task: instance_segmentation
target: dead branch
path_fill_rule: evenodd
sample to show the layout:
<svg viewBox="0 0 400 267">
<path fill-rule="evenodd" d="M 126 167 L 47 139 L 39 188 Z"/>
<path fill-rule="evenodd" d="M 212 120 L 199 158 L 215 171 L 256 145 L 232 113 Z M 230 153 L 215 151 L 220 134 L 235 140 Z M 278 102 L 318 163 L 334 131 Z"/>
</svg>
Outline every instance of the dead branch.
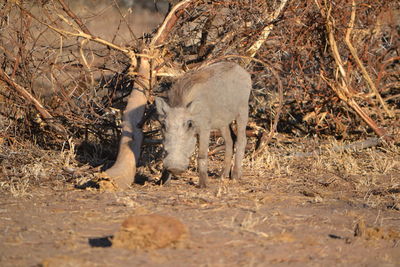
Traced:
<svg viewBox="0 0 400 267">
<path fill-rule="evenodd" d="M 323 74 L 323 72 L 321 72 L 320 76 L 330 87 L 339 97 L 342 100 L 356 112 L 374 131 L 377 135 L 387 141 L 390 141 L 391 139 L 387 134 L 386 130 L 378 126 L 376 122 L 364 111 L 352 97 L 348 92 L 348 89 L 345 89 L 345 90 L 336 83 L 327 79 Z"/>
<path fill-rule="evenodd" d="M 135 34 L 134 33 L 131 27 L 125 17 L 122 13 L 120 7 L 117 2 L 117 0 L 113 0 L 115 6 L 116 6 L 119 13 L 119 14 L 125 23 L 130 33 L 130 34 L 135 42 L 134 46 L 137 47 L 139 44 L 139 40 Z"/>
<path fill-rule="evenodd" d="M 177 22 L 179 18 L 183 13 L 185 8 L 199 0 L 185 0 L 178 3 L 173 7 L 164 20 L 162 24 L 158 29 L 156 33 L 153 37 L 148 48 L 144 50 L 151 55 L 153 59 L 152 66 L 153 64 L 152 72 L 150 77 L 170 76 L 174 77 L 182 74 L 183 72 L 170 67 L 166 65 L 164 60 L 161 58 L 163 55 L 158 49 L 162 47 L 172 29 Z M 162 66 L 161 69 L 157 70 L 155 69 L 155 65 Z M 153 84 L 152 80 L 149 84 Z"/>
<path fill-rule="evenodd" d="M 338 96 L 342 100 L 347 104 L 369 125 L 374 131 L 378 136 L 388 141 L 391 139 L 387 135 L 385 130 L 377 125 L 370 117 L 358 104 L 354 99 L 353 95 L 349 89 L 348 76 L 343 65 L 337 46 L 335 38 L 333 32 L 334 25 L 334 21 L 331 17 L 332 6 L 330 4 L 328 8 L 326 5 L 327 10 L 322 10 L 321 7 L 321 12 L 326 18 L 326 28 L 328 36 L 328 40 L 330 45 L 331 52 L 334 58 L 336 65 L 340 72 L 341 76 L 336 78 L 336 82 L 329 81 L 323 74 L 323 72 L 320 73 L 321 78 L 327 82 L 327 83 Z M 325 3 L 327 5 L 326 0 Z"/>
<path fill-rule="evenodd" d="M 113 49 L 120 51 L 127 55 L 130 58 L 132 66 L 136 66 L 136 58 L 138 57 L 151 58 L 151 56 L 147 54 L 142 54 L 133 52 L 134 48 L 130 48 L 122 47 L 111 42 L 107 41 L 103 39 L 90 34 L 90 32 L 85 26 L 83 29 L 75 27 L 71 22 L 64 17 L 59 14 L 58 15 L 61 19 L 75 30 L 75 32 L 69 31 L 55 27 L 46 22 L 39 19 L 37 17 L 17 3 L 22 12 L 23 12 L 31 17 L 41 24 L 44 25 L 54 31 L 63 36 L 69 36 L 81 38 L 101 44 Z M 139 73 L 131 72 L 133 76 Z M 84 24 L 77 24 L 81 27 Z"/>
<path fill-rule="evenodd" d="M 277 127 L 282 110 L 283 106 L 283 87 L 282 82 L 277 72 L 272 68 L 269 69 L 277 81 L 278 82 L 279 102 L 277 110 L 275 111 L 274 122 L 271 128 L 270 132 L 268 136 L 267 137 L 266 132 L 264 132 L 260 140 L 258 148 L 254 152 L 253 156 L 259 156 L 265 149 L 269 143 L 272 139 L 275 133 L 276 133 Z"/>
<path fill-rule="evenodd" d="M 345 41 L 352 55 L 360 69 L 368 85 L 369 85 L 370 91 L 372 90 L 373 95 L 377 98 L 386 112 L 390 118 L 394 117 L 393 113 L 388 109 L 385 102 L 382 98 L 379 92 L 363 64 L 358 56 L 357 50 L 356 50 L 351 42 L 351 34 L 352 30 L 354 27 L 354 23 L 356 15 L 356 5 L 354 0 L 352 2 L 352 9 L 351 16 L 348 27 L 346 33 Z"/>
<path fill-rule="evenodd" d="M 175 5 L 169 13 L 162 24 L 157 31 L 156 35 L 152 38 L 152 40 L 150 44 L 150 49 L 156 48 L 157 46 L 161 45 L 165 41 L 173 27 L 176 23 L 181 14 L 186 7 L 191 3 L 193 3 L 197 1 L 198 0 L 184 0 Z"/>
<path fill-rule="evenodd" d="M 22 97 L 34 106 L 38 112 L 39 112 L 43 119 L 47 120 L 50 126 L 59 133 L 65 135 L 67 132 L 65 128 L 61 125 L 55 122 L 50 121 L 55 119 L 40 102 L 35 98 L 24 88 L 11 79 L 0 67 L 0 76 L 1 80 L 5 81 L 8 85 L 16 90 L 21 96 Z"/>
<path fill-rule="evenodd" d="M 264 27 L 257 41 L 254 42 L 247 51 L 247 56 L 254 57 L 257 52 L 265 42 L 273 29 L 274 25 L 270 23 L 272 22 L 278 18 L 282 13 L 287 4 L 288 0 L 282 0 L 278 8 L 272 14 L 268 14 L 264 21 L 265 22 L 267 26 Z"/>
<path fill-rule="evenodd" d="M 347 145 L 337 146 L 335 146 L 330 149 L 320 150 L 316 150 L 312 152 L 299 152 L 289 155 L 289 156 L 297 158 L 316 156 L 328 151 L 339 152 L 353 151 L 362 150 L 368 148 L 374 147 L 382 144 L 382 140 L 378 138 L 370 138 L 363 141 L 359 141 L 351 143 Z"/>
<path fill-rule="evenodd" d="M 83 32 L 89 35 L 92 35 L 88 28 L 86 26 L 81 20 L 79 17 L 77 17 L 75 13 L 71 11 L 71 10 L 68 5 L 63 1 L 65 0 L 59 0 L 57 1 L 61 4 L 62 8 L 66 14 L 74 20 L 77 25 L 81 28 Z"/>
</svg>

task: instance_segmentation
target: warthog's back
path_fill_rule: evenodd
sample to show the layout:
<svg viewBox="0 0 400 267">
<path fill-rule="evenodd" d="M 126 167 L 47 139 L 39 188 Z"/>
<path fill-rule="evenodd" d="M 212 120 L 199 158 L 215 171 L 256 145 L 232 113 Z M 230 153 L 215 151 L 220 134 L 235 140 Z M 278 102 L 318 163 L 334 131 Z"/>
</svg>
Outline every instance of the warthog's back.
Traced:
<svg viewBox="0 0 400 267">
<path fill-rule="evenodd" d="M 251 79 L 250 75 L 247 71 L 237 64 L 232 62 L 222 62 L 207 66 L 194 72 L 190 72 L 186 74 L 174 84 L 169 93 L 169 104 L 173 107 L 184 107 L 191 103 L 194 105 L 194 112 L 196 121 L 203 121 L 208 124 L 211 124 L 212 128 L 217 128 L 225 124 L 234 120 L 239 113 L 248 113 L 248 103 L 251 87 Z"/>
</svg>

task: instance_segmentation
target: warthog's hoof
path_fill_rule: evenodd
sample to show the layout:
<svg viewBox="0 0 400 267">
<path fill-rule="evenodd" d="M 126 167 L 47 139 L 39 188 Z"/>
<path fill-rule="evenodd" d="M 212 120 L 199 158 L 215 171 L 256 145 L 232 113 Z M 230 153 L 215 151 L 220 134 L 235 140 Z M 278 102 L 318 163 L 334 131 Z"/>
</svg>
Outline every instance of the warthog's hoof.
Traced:
<svg viewBox="0 0 400 267">
<path fill-rule="evenodd" d="M 205 182 L 199 182 L 198 188 L 207 188 L 207 186 Z"/>
<path fill-rule="evenodd" d="M 166 185 L 170 183 L 172 176 L 172 175 L 169 171 L 165 170 L 164 170 L 161 177 L 157 182 L 158 185 Z"/>
<path fill-rule="evenodd" d="M 243 174 L 239 171 L 235 171 L 235 169 L 232 173 L 231 179 L 241 179 L 242 175 Z"/>
</svg>

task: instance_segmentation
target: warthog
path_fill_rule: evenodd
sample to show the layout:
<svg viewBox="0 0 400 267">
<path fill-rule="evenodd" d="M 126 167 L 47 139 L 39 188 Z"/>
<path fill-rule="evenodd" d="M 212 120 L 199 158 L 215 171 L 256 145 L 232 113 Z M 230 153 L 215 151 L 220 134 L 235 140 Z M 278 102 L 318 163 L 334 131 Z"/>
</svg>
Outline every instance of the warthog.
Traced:
<svg viewBox="0 0 400 267">
<path fill-rule="evenodd" d="M 230 132 L 230 124 L 235 120 L 237 125 L 237 140 L 235 144 L 236 155 L 231 178 L 240 178 L 242 174 L 242 161 L 244 156 L 246 143 L 246 125 L 248 121 L 248 103 L 251 87 L 251 78 L 249 73 L 236 63 L 228 62 L 220 62 L 202 68 L 198 70 L 187 73 L 174 84 L 168 93 L 168 102 L 159 97 L 155 100 L 158 113 L 163 125 L 164 140 L 163 144 L 166 155 L 163 161 L 164 167 L 164 172 L 161 182 L 168 182 L 171 173 L 178 174 L 186 170 L 189 164 L 190 157 L 195 150 L 196 134 L 199 140 L 198 162 L 199 178 L 199 187 L 206 187 L 207 176 L 207 161 L 210 133 L 211 129 L 219 129 L 225 142 L 225 155 L 224 166 L 220 177 L 228 177 L 231 169 L 233 150 L 233 143 Z"/>
</svg>

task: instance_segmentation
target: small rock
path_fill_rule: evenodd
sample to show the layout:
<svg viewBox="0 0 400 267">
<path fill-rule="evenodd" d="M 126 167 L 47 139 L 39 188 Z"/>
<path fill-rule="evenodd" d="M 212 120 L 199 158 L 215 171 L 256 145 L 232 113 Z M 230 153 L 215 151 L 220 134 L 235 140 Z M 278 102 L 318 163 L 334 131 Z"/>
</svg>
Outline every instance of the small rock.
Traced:
<svg viewBox="0 0 400 267">
<path fill-rule="evenodd" d="M 175 218 L 167 216 L 155 214 L 143 215 L 130 216 L 123 222 L 119 231 L 115 234 L 112 242 L 114 247 L 132 249 L 153 249 L 162 248 L 175 245 L 187 237 L 188 232 L 186 226 L 181 222 Z"/>
</svg>

